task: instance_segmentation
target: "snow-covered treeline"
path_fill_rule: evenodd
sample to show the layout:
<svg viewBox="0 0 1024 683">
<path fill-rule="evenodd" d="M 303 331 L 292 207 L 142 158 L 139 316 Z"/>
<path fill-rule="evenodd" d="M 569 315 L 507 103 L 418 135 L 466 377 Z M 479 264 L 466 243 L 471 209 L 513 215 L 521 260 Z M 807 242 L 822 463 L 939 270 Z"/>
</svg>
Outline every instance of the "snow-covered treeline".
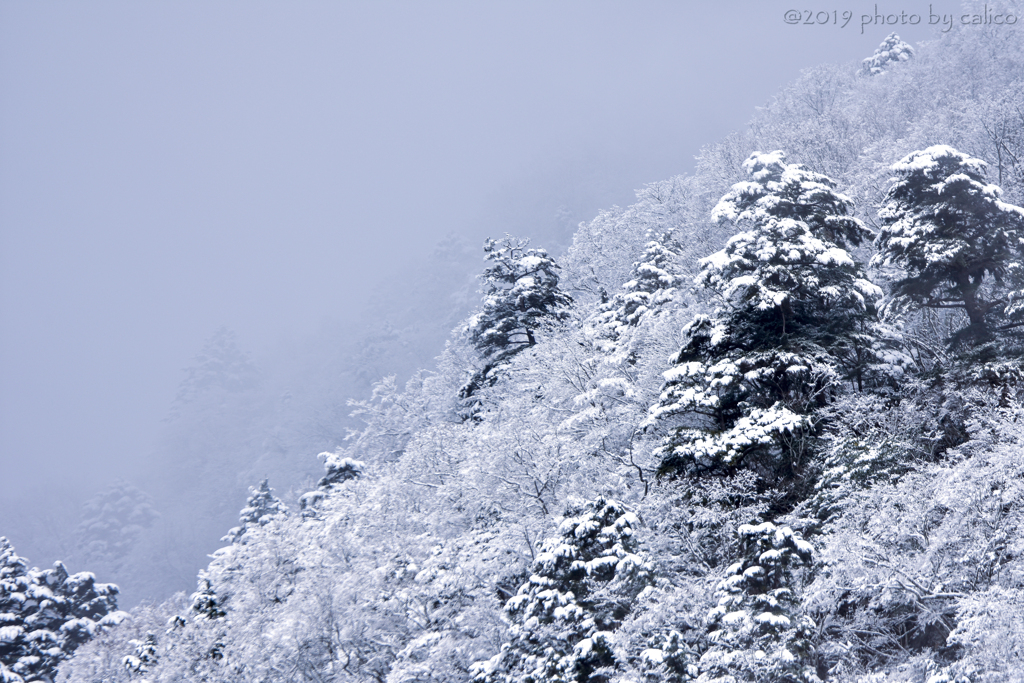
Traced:
<svg viewBox="0 0 1024 683">
<path fill-rule="evenodd" d="M 750 128 L 704 150 L 696 174 L 648 185 L 630 207 L 610 209 L 580 227 L 568 252 L 557 258 L 512 236 L 488 241 L 480 307 L 454 330 L 435 368 L 417 373 L 404 387 L 385 379 L 353 413 L 363 424 L 337 452 L 323 453 L 324 478 L 288 507 L 265 481 L 258 483 L 191 595 L 139 607 L 117 626 L 96 627 L 92 640 L 58 657 L 60 681 L 345 681 L 518 683 L 628 681 L 1024 681 L 1024 441 L 1019 394 L 1024 354 L 1024 42 L 1016 32 L 978 27 L 911 49 L 892 36 L 866 64 L 811 68 L 756 115 Z M 12 620 L 26 591 L 4 584 L 0 598 Z M 3 680 L 31 679 L 4 656 Z"/>
</svg>

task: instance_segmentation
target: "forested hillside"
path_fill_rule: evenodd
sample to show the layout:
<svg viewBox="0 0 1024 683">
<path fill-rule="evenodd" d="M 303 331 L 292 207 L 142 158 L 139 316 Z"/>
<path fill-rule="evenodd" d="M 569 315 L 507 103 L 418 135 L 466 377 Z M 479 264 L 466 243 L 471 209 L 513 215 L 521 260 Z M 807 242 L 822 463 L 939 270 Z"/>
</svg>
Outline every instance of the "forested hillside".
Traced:
<svg viewBox="0 0 1024 683">
<path fill-rule="evenodd" d="M 514 683 L 628 681 L 914 681 L 938 683 L 1024 680 L 1024 426 L 1020 401 L 1024 365 L 1024 28 L 967 25 L 914 49 L 891 36 L 865 64 L 818 65 L 759 110 L 748 129 L 703 149 L 696 173 L 645 186 L 632 206 L 609 209 L 579 228 L 567 253 L 558 256 L 510 235 L 485 243 L 479 308 L 455 328 L 434 368 L 421 370 L 404 386 L 386 379 L 354 410 L 362 425 L 337 452 L 322 453 L 323 478 L 290 509 L 274 495 L 274 480 L 255 482 L 235 526 L 199 577 L 196 593 L 105 618 L 112 604 L 78 624 L 90 634 L 43 662 L 29 648 L 47 598 L 11 548 L 0 545 L 0 681 L 29 681 L 40 675 L 62 681 L 345 681 Z"/>
</svg>

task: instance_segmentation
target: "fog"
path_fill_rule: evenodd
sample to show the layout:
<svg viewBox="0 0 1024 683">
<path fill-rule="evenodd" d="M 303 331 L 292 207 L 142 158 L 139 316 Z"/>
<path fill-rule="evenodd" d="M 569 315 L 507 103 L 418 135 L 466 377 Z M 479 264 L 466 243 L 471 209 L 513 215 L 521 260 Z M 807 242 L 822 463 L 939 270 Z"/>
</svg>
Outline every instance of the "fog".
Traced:
<svg viewBox="0 0 1024 683">
<path fill-rule="evenodd" d="M 60 548 L 46 537 L 47 528 L 76 524 L 81 503 L 118 477 L 128 478 L 152 495 L 169 497 L 167 446 L 158 445 L 185 369 L 217 329 L 227 327 L 267 376 L 286 377 L 289 388 L 306 378 L 328 387 L 357 361 L 332 350 L 361 342 L 379 319 L 402 320 L 425 258 L 447 234 L 476 251 L 484 237 L 511 232 L 557 252 L 571 239 L 571 227 L 612 204 L 626 205 L 642 184 L 692 170 L 699 148 L 743 127 L 755 110 L 806 66 L 865 58 L 893 28 L 911 43 L 928 37 L 927 26 L 859 26 L 870 5 L 813 7 L 855 13 L 848 27 L 786 25 L 779 2 L 686 3 L 674 2 L 359 3 L 179 2 L 3 3 L 0 8 L 0 530 L 34 563 L 49 564 Z M 440 318 L 403 360 L 377 356 L 369 374 L 379 377 L 437 355 L 452 321 Z M 888 10 L 928 12 L 928 3 L 907 3 Z M 236 511 L 245 500 L 228 496 L 222 506 Z M 318 469 L 314 451 L 305 454 L 309 471 Z"/>
</svg>

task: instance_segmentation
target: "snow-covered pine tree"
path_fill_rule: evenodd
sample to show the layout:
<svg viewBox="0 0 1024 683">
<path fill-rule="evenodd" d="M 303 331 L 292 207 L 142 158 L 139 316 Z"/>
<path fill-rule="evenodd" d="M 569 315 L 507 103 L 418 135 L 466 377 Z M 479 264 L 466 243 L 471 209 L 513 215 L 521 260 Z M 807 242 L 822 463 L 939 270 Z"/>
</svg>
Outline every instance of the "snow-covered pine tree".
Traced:
<svg viewBox="0 0 1024 683">
<path fill-rule="evenodd" d="M 728 568 L 728 576 L 717 586 L 718 605 L 708 613 L 707 622 L 712 647 L 701 657 L 699 683 L 724 683 L 728 681 L 771 681 L 775 683 L 816 683 L 820 680 L 815 671 L 814 652 L 811 640 L 815 626 L 813 621 L 800 611 L 798 598 L 793 589 L 795 579 L 793 572 L 795 560 L 808 565 L 813 558 L 813 546 L 788 527 L 777 527 L 768 521 L 758 525 L 742 525 L 737 529 L 745 557 Z"/>
<path fill-rule="evenodd" d="M 218 597 L 206 570 L 201 570 L 197 582 L 197 591 L 190 596 L 192 612 L 202 619 L 215 620 L 225 617 L 226 613 L 221 607 Z"/>
<path fill-rule="evenodd" d="M 712 211 L 714 220 L 734 222 L 748 228 L 731 238 L 724 249 L 702 260 L 697 283 L 716 295 L 720 303 L 713 316 L 699 315 L 683 330 L 689 339 L 674 358 L 658 403 L 652 406 L 646 425 L 660 427 L 673 424 L 660 449 L 662 473 L 732 470 L 740 465 L 749 466 L 776 483 L 800 477 L 807 437 L 814 425 L 812 416 L 845 379 L 861 388 L 873 364 L 875 304 L 882 291 L 870 282 L 843 247 L 858 244 L 870 233 L 851 213 L 852 201 L 835 191 L 832 180 L 797 165 L 785 165 L 783 152 L 753 153 L 743 164 L 752 181 L 735 184 Z"/>
<path fill-rule="evenodd" d="M 24 620 L 27 596 L 31 583 L 26 561 L 15 553 L 14 549 L 6 537 L 0 537 L 0 668 L 0 682 L 19 682 L 23 679 L 9 668 L 17 663 L 26 645 L 26 630 Z"/>
<path fill-rule="evenodd" d="M 317 489 L 303 494 L 299 497 L 300 515 L 303 519 L 317 519 L 319 514 L 318 507 L 333 487 L 364 476 L 366 469 L 366 463 L 352 458 L 345 455 L 348 451 L 339 450 L 334 452 L 322 452 L 317 456 L 324 460 L 325 475 L 318 482 Z M 388 380 L 394 380 L 392 375 Z"/>
<path fill-rule="evenodd" d="M 914 56 L 914 50 L 912 46 L 900 39 L 895 32 L 888 35 L 879 46 L 871 57 L 864 59 L 859 74 L 866 76 L 872 76 L 879 75 L 885 72 L 888 65 L 895 62 L 907 61 Z"/>
<path fill-rule="evenodd" d="M 483 366 L 462 389 L 461 398 L 468 399 L 481 388 L 491 384 L 497 379 L 498 368 L 519 352 L 536 344 L 538 329 L 547 322 L 566 320 L 573 299 L 559 288 L 559 268 L 544 249 L 527 249 L 529 240 L 520 240 L 507 236 L 501 240 L 488 239 L 484 245 L 485 257 L 491 264 L 482 275 L 484 300 L 482 309 L 470 319 L 467 330 L 471 342 L 481 356 Z"/>
<path fill-rule="evenodd" d="M 535 331 L 547 319 L 564 319 L 567 314 L 565 310 L 573 300 L 558 288 L 558 267 L 544 249 L 527 249 L 528 241 L 507 237 L 500 241 L 487 240 L 484 247 L 487 260 L 492 262 L 483 275 L 485 300 L 481 312 L 474 316 L 470 323 L 471 334 L 476 347 L 487 359 L 498 362 L 536 343 Z"/>
<path fill-rule="evenodd" d="M 260 371 L 246 353 L 239 348 L 234 333 L 223 326 L 205 343 L 201 353 L 195 357 L 193 365 L 186 370 L 186 377 L 182 382 L 171 410 L 171 417 L 177 416 L 185 406 L 211 390 L 226 393 L 237 393 L 252 389 L 260 382 Z"/>
<path fill-rule="evenodd" d="M 844 261 L 835 249 L 846 250 L 871 239 L 873 235 L 853 213 L 853 203 L 848 197 L 836 191 L 834 181 L 801 165 L 784 163 L 785 153 L 776 151 L 768 154 L 754 153 L 743 165 L 753 180 L 735 185 L 712 210 L 712 219 L 719 223 L 730 222 L 738 225 L 767 223 L 773 219 L 792 219 L 806 224 L 813 238 L 821 240 L 824 251 L 817 255 L 817 272 L 809 275 L 805 286 L 818 288 L 818 297 L 806 289 L 793 292 L 792 306 L 800 307 L 800 296 L 808 297 L 813 315 L 807 319 L 802 334 L 812 337 L 838 359 L 842 377 L 855 383 L 858 390 L 863 390 L 865 383 L 885 381 L 885 372 L 891 371 L 873 352 L 882 338 L 891 337 L 891 331 L 876 325 L 875 304 L 883 292 L 867 280 L 862 268 L 848 256 Z M 778 285 L 788 287 L 783 282 L 771 283 L 781 274 L 777 268 L 769 268 L 761 273 L 769 290 Z M 844 262 L 833 270 L 827 262 L 832 254 Z M 701 279 L 708 272 L 706 267 L 697 281 L 706 287 L 713 282 Z M 783 262 L 781 270 L 793 270 L 799 264 Z M 804 311 L 792 311 L 804 317 L 811 313 L 804 301 Z M 765 253 L 757 252 L 755 259 L 762 259 Z M 845 306 L 841 302 L 843 296 L 850 297 Z M 781 304 L 783 315 L 790 304 Z M 872 371 L 883 370 L 883 377 Z M 734 270 L 733 275 L 745 276 Z"/>
<path fill-rule="evenodd" d="M 769 153 L 754 152 L 741 164 L 752 180 L 737 183 L 725 194 L 712 211 L 712 220 L 718 223 L 729 221 L 735 224 L 756 224 L 765 222 L 769 219 L 791 219 L 805 223 L 816 238 L 830 242 L 843 249 L 858 246 L 873 235 L 853 214 L 853 204 L 849 197 L 837 192 L 835 182 L 826 175 L 814 172 L 799 164 L 785 164 L 785 152 L 777 150 Z"/>
<path fill-rule="evenodd" d="M 339 452 L 322 452 L 318 457 L 323 459 L 326 473 L 318 482 L 318 487 L 325 488 L 362 476 L 367 466 L 364 462 L 347 457 Z"/>
<path fill-rule="evenodd" d="M 985 162 L 944 145 L 937 145 L 910 154 L 890 168 L 896 175 L 878 213 L 883 226 L 874 242 L 879 252 L 873 260 L 874 265 L 894 265 L 903 269 L 907 275 L 893 284 L 893 298 L 922 307 L 936 309 L 959 309 L 967 315 L 969 325 L 954 334 L 950 342 L 976 345 L 989 341 L 1008 317 L 1014 323 L 1024 311 L 1019 299 L 1009 288 L 1009 279 L 1020 276 L 1024 227 L 1024 209 L 1000 201 L 1001 188 L 985 182 Z"/>
<path fill-rule="evenodd" d="M 83 519 L 76 531 L 78 542 L 87 561 L 112 563 L 124 559 L 140 539 L 144 531 L 155 523 L 160 515 L 153 509 L 151 497 L 129 482 L 118 479 L 106 489 L 92 498 L 84 504 Z"/>
<path fill-rule="evenodd" d="M 29 571 L 30 582 L 24 595 L 22 610 L 24 636 L 21 645 L 12 655 L 13 661 L 8 662 L 10 670 L 20 675 L 27 681 L 52 679 L 59 663 L 68 657 L 81 645 L 100 632 L 103 627 L 115 625 L 126 615 L 117 611 L 116 597 L 118 590 L 116 585 L 96 583 L 94 575 L 88 572 L 80 572 L 70 576 L 61 562 L 56 562 L 52 568 L 45 570 L 33 569 Z"/>
<path fill-rule="evenodd" d="M 665 246 L 663 237 L 650 240 L 646 245 L 641 259 L 633 264 L 629 280 L 623 284 L 621 291 L 599 307 L 593 326 L 597 335 L 598 347 L 613 355 L 624 352 L 626 361 L 632 363 L 637 359 L 635 349 L 621 349 L 620 341 L 647 316 L 672 299 L 675 290 L 681 283 L 681 278 L 676 274 L 674 264 L 675 254 Z"/>
<path fill-rule="evenodd" d="M 98 584 L 91 573 L 85 572 L 69 575 L 63 564 L 58 561 L 51 570 L 27 569 L 27 562 L 16 554 L 7 538 L 0 537 L 0 663 L 4 667 L 2 675 L 13 681 L 51 680 L 58 663 L 72 654 L 74 650 L 93 636 L 104 626 L 116 624 L 124 614 L 117 612 L 116 597 L 118 590 L 113 584 Z"/>
<path fill-rule="evenodd" d="M 218 662 L 224 658 L 226 628 L 223 621 L 228 615 L 221 599 L 213 585 L 211 578 L 216 572 L 212 566 L 208 569 L 200 570 L 197 582 L 197 591 L 190 596 L 191 611 L 195 618 L 193 624 L 202 629 L 210 627 L 204 647 L 200 649 L 202 659 Z"/>
<path fill-rule="evenodd" d="M 640 519 L 619 503 L 598 497 L 595 501 L 569 503 L 556 535 L 539 543 L 529 579 L 507 603 L 505 610 L 512 622 L 512 638 L 494 658 L 474 665 L 477 683 L 583 683 L 594 680 L 603 680 L 616 661 L 612 648 L 612 633 L 627 615 L 634 598 L 652 581 L 651 566 L 637 553 L 638 543 L 634 533 Z"/>
<path fill-rule="evenodd" d="M 156 635 L 150 631 L 143 640 L 130 640 L 129 643 L 135 647 L 135 653 L 124 657 L 123 662 L 126 670 L 131 674 L 136 674 L 143 677 L 158 664 L 159 660 Z"/>
<path fill-rule="evenodd" d="M 239 518 L 240 526 L 232 528 L 222 540 L 234 543 L 241 542 L 246 531 L 251 527 L 264 525 L 276 516 L 287 516 L 288 510 L 282 501 L 273 495 L 273 490 L 269 487 L 267 479 L 263 479 L 257 487 L 250 487 L 250 495 L 244 508 L 240 512 Z"/>
</svg>

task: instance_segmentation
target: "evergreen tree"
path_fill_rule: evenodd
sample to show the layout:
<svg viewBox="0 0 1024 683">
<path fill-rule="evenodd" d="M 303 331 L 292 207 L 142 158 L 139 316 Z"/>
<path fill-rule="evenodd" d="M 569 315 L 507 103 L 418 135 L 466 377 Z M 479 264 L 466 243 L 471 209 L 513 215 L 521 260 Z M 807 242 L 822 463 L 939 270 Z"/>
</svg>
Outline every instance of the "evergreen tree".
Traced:
<svg viewBox="0 0 1024 683">
<path fill-rule="evenodd" d="M 785 153 L 778 150 L 768 153 L 755 152 L 742 163 L 751 180 L 735 184 L 712 210 L 712 220 L 721 223 L 727 221 L 737 224 L 760 224 L 772 219 L 790 219 L 803 222 L 814 236 L 843 248 L 855 247 L 871 237 L 871 233 L 860 220 L 852 216 L 853 204 L 849 197 L 835 191 L 836 183 L 825 175 L 811 171 L 802 165 L 785 163 Z"/>
<path fill-rule="evenodd" d="M 300 516 L 304 519 L 316 519 L 319 515 L 318 507 L 333 487 L 364 476 L 366 469 L 366 464 L 362 461 L 345 456 L 342 450 L 334 452 L 322 452 L 317 456 L 324 460 L 325 474 L 318 482 L 318 488 L 299 496 Z"/>
<path fill-rule="evenodd" d="M 985 182 L 986 163 L 942 144 L 912 153 L 890 168 L 897 175 L 878 212 L 883 226 L 875 242 L 879 253 L 873 261 L 879 265 L 897 265 L 907 274 L 893 285 L 893 297 L 925 308 L 962 310 L 970 323 L 954 335 L 951 341 L 975 344 L 990 340 L 1004 317 L 1017 318 L 1021 311 L 1018 299 L 1007 287 L 1009 277 L 1018 275 L 1024 234 L 1024 209 L 1000 201 L 1001 188 Z"/>
<path fill-rule="evenodd" d="M 743 680 L 779 683 L 815 683 L 820 680 L 814 671 L 814 652 L 811 640 L 815 625 L 810 618 L 800 613 L 799 601 L 793 589 L 795 581 L 793 573 L 795 560 L 808 565 L 813 557 L 813 547 L 788 527 L 779 528 L 768 521 L 759 525 L 741 525 L 737 530 L 741 540 L 743 559 L 729 567 L 728 576 L 717 585 L 718 605 L 708 613 L 707 622 L 712 647 L 701 657 L 699 683 L 707 683 Z"/>
<path fill-rule="evenodd" d="M 208 633 L 209 639 L 199 651 L 202 659 L 217 662 L 223 661 L 226 645 L 226 630 L 223 621 L 228 616 L 222 598 L 218 596 L 210 578 L 214 572 L 209 570 L 201 570 L 198 577 L 197 591 L 190 596 L 191 610 L 195 617 L 195 623 L 200 626 L 213 624 L 212 630 Z"/>
<path fill-rule="evenodd" d="M 152 526 L 160 516 L 153 508 L 151 499 L 147 494 L 127 481 L 117 480 L 109 488 L 93 497 L 84 506 L 82 522 L 78 525 L 77 535 L 86 559 L 90 562 L 116 562 L 125 558 L 140 539 L 144 531 Z"/>
<path fill-rule="evenodd" d="M 913 47 L 900 39 L 895 32 L 888 35 L 879 46 L 871 57 L 864 59 L 859 74 L 867 76 L 879 75 L 885 72 L 888 65 L 895 62 L 902 62 L 911 59 L 914 55 Z"/>
<path fill-rule="evenodd" d="M 323 452 L 318 457 L 323 458 L 326 474 L 318 482 L 318 487 L 325 488 L 359 477 L 364 474 L 366 466 L 364 462 L 347 457 L 339 453 Z"/>
<path fill-rule="evenodd" d="M 201 618 L 211 620 L 219 619 L 226 616 L 226 612 L 221 608 L 219 599 L 205 570 L 201 570 L 197 582 L 197 591 L 191 595 L 191 611 Z"/>
<path fill-rule="evenodd" d="M 713 316 L 698 315 L 684 330 L 688 340 L 673 360 L 659 402 L 652 407 L 646 425 L 655 427 L 671 419 L 677 422 L 658 451 L 662 458 L 661 473 L 734 469 L 755 456 L 750 464 L 763 475 L 788 481 L 800 474 L 806 437 L 814 425 L 811 414 L 825 404 L 843 378 L 861 386 L 875 362 L 874 307 L 882 292 L 868 281 L 843 246 L 859 244 L 869 231 L 851 215 L 852 201 L 834 191 L 833 181 L 800 166 L 783 164 L 784 153 L 752 154 L 743 165 L 753 180 L 734 185 L 712 212 L 717 221 L 734 221 L 748 228 L 731 238 L 723 250 L 701 261 L 703 269 L 696 281 L 719 298 L 720 305 Z"/>
<path fill-rule="evenodd" d="M 159 663 L 156 634 L 148 632 L 144 640 L 130 640 L 129 643 L 135 647 L 135 654 L 124 657 L 123 662 L 125 668 L 129 673 L 144 676 Z"/>
<path fill-rule="evenodd" d="M 260 378 L 260 371 L 246 353 L 241 350 L 238 346 L 234 332 L 222 326 L 206 342 L 201 352 L 194 359 L 193 365 L 186 369 L 186 377 L 181 383 L 176 397 L 171 409 L 171 416 L 176 417 L 184 406 L 195 401 L 209 392 L 217 392 L 231 394 L 250 390 L 258 385 Z"/>
<path fill-rule="evenodd" d="M 676 289 L 681 283 L 681 278 L 675 274 L 674 262 L 675 254 L 665 246 L 662 239 L 655 239 L 648 242 L 640 261 L 634 262 L 629 280 L 622 285 L 621 291 L 599 307 L 594 326 L 599 340 L 599 347 L 613 355 L 620 350 L 620 340 L 638 326 L 643 319 L 671 300 Z M 627 349 L 626 360 L 632 363 L 636 361 L 636 349 Z"/>
<path fill-rule="evenodd" d="M 250 487 L 250 494 L 246 506 L 240 512 L 239 522 L 240 526 L 232 528 L 222 540 L 234 543 L 241 542 L 246 531 L 253 526 L 263 526 L 276 516 L 287 516 L 288 512 L 287 507 L 278 498 L 273 495 L 273 491 L 268 484 L 268 479 L 263 479 L 257 487 Z"/>
<path fill-rule="evenodd" d="M 57 665 L 105 626 L 118 623 L 123 614 L 116 611 L 117 587 L 112 584 L 98 584 L 91 573 L 85 572 L 69 575 L 63 564 L 58 561 L 51 570 L 27 569 L 27 562 L 18 556 L 7 539 L 0 536 L 0 664 L 4 667 L 0 672 L 8 680 L 52 680 Z"/>
<path fill-rule="evenodd" d="M 16 664 L 27 645 L 26 640 L 27 635 L 24 620 L 26 609 L 27 596 L 30 592 L 31 580 L 25 560 L 17 555 L 6 537 L 0 537 L 0 668 L 0 681 L 22 681 L 21 676 L 7 668 Z"/>
<path fill-rule="evenodd" d="M 56 562 L 53 568 L 45 570 L 33 569 L 28 572 L 29 581 L 22 596 L 17 596 L 21 604 L 21 630 L 14 642 L 14 647 L 4 655 L 5 663 L 11 671 L 28 680 L 52 680 L 59 663 L 71 655 L 76 649 L 98 633 L 105 626 L 116 625 L 125 615 L 117 611 L 116 596 L 119 588 L 112 584 L 98 584 L 91 573 L 81 572 L 70 576 L 61 562 Z"/>
<path fill-rule="evenodd" d="M 475 664 L 476 680 L 481 683 L 578 683 L 606 680 L 609 668 L 616 664 L 610 636 L 628 613 L 633 600 L 651 580 L 651 568 L 637 552 L 636 529 L 639 519 L 619 503 L 600 498 L 587 503 L 570 503 L 558 528 L 558 535 L 540 543 L 528 580 L 506 604 L 506 611 L 512 622 L 512 638 L 492 660 Z"/>
<path fill-rule="evenodd" d="M 528 240 L 518 240 L 507 236 L 499 241 L 488 239 L 483 247 L 490 265 L 482 274 L 484 301 L 481 311 L 471 318 L 468 325 L 469 338 L 483 360 L 483 366 L 463 388 L 461 394 L 462 398 L 470 398 L 479 388 L 493 383 L 497 377 L 495 373 L 498 367 L 523 350 L 537 344 L 537 330 L 547 322 L 565 320 L 573 299 L 559 289 L 559 268 L 543 249 L 527 249 Z"/>
</svg>

